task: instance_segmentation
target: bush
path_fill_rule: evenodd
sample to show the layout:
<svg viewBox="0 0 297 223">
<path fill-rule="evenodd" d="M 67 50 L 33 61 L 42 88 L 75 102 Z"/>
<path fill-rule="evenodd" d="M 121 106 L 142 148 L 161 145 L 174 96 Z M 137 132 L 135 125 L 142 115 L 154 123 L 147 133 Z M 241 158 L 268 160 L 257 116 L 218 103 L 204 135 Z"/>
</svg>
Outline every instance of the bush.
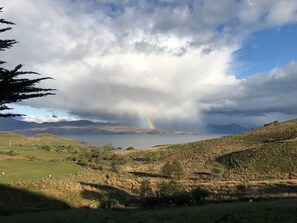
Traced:
<svg viewBox="0 0 297 223">
<path fill-rule="evenodd" d="M 110 165 L 111 165 L 111 169 L 115 172 L 119 173 L 121 171 L 121 167 L 117 161 L 113 160 Z"/>
<path fill-rule="evenodd" d="M 199 204 L 203 203 L 204 202 L 206 197 L 210 195 L 210 192 L 206 190 L 199 188 L 197 188 L 191 191 L 192 198 L 193 196 L 194 203 Z"/>
<path fill-rule="evenodd" d="M 150 196 L 152 197 L 145 197 L 143 200 L 143 206 L 148 208 L 165 207 L 172 207 L 188 205 L 202 204 L 205 202 L 205 198 L 211 194 L 208 191 L 198 188 L 195 189 L 190 192 L 186 192 L 183 188 L 183 186 L 174 181 L 172 181 L 167 183 L 163 183 L 159 185 L 159 190 L 157 191 L 157 195 L 156 197 Z"/>
<path fill-rule="evenodd" d="M 41 149 L 48 151 L 51 151 L 51 147 L 47 145 L 43 145 L 42 144 Z"/>
<path fill-rule="evenodd" d="M 18 154 L 13 150 L 11 150 L 6 153 L 6 154 L 10 156 L 17 156 Z"/>
<path fill-rule="evenodd" d="M 147 180 L 143 180 L 140 186 L 140 188 L 139 193 L 141 197 L 149 197 L 154 195 L 153 191 L 151 187 L 150 181 Z"/>
<path fill-rule="evenodd" d="M 39 160 L 34 156 L 28 156 L 29 160 L 30 161 L 34 161 Z"/>
<path fill-rule="evenodd" d="M 160 197 L 163 196 L 170 196 L 184 192 L 184 188 L 183 185 L 175 181 L 171 181 L 169 182 L 163 182 L 158 185 L 157 195 Z"/>
<path fill-rule="evenodd" d="M 183 176 L 184 172 L 181 163 L 177 160 L 172 161 L 174 162 L 166 162 L 162 168 L 160 173 L 167 177 L 172 177 L 180 179 Z"/>
<path fill-rule="evenodd" d="M 135 148 L 133 147 L 129 147 L 126 149 L 127 151 L 131 150 L 135 150 Z"/>
<path fill-rule="evenodd" d="M 109 198 L 108 197 L 104 197 L 101 202 L 100 206 L 101 208 L 110 209 L 117 209 L 122 208 L 122 206 L 119 202 L 118 200 Z"/>
<path fill-rule="evenodd" d="M 213 178 L 221 178 L 222 177 L 224 173 L 224 169 L 221 167 L 216 167 L 212 169 L 211 172 Z"/>
<path fill-rule="evenodd" d="M 274 122 L 264 124 L 264 127 L 269 126 L 274 124 L 278 124 L 279 122 L 280 121 L 277 120 L 273 121 Z"/>
</svg>

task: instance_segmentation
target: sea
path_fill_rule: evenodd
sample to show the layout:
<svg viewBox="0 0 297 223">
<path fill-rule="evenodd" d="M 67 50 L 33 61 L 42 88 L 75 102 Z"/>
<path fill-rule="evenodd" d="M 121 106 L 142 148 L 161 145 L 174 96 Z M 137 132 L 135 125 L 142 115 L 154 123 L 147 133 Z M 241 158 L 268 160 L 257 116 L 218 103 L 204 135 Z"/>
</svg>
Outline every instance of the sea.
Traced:
<svg viewBox="0 0 297 223">
<path fill-rule="evenodd" d="M 129 147 L 133 147 L 137 149 L 149 148 L 154 146 L 172 144 L 177 144 L 193 142 L 222 137 L 223 135 L 210 134 L 192 135 L 174 135 L 152 134 L 101 134 L 97 135 L 61 135 L 61 137 L 71 138 L 84 143 L 95 146 L 103 146 L 108 144 L 112 144 L 115 148 L 119 148 L 126 149 Z"/>
</svg>

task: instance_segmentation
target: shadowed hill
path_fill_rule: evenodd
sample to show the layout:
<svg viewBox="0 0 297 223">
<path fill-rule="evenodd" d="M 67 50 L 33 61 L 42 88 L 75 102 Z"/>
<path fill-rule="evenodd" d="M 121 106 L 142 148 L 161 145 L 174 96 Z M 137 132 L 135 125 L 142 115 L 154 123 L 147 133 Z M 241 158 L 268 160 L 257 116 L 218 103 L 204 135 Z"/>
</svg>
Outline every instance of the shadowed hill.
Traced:
<svg viewBox="0 0 297 223">
<path fill-rule="evenodd" d="M 61 201 L 51 198 L 45 196 L 38 193 L 17 188 L 11 186 L 5 185 L 0 184 L 0 216 L 5 215 L 17 214 L 19 213 L 34 212 L 48 210 L 60 210 L 70 208 L 67 204 Z"/>
</svg>

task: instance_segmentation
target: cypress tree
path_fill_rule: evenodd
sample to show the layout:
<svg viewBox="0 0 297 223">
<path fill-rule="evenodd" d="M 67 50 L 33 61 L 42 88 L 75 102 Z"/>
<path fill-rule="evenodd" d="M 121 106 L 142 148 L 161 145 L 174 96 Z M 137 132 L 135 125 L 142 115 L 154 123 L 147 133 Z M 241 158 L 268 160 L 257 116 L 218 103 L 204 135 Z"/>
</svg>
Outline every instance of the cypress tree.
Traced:
<svg viewBox="0 0 297 223">
<path fill-rule="evenodd" d="M 32 98 L 43 97 L 49 95 L 54 95 L 53 90 L 55 89 L 37 87 L 36 85 L 43 80 L 51 79 L 53 78 L 47 77 L 36 78 L 34 79 L 24 77 L 29 74 L 41 75 L 37 73 L 32 71 L 23 71 L 20 69 L 24 66 L 21 64 L 17 65 L 14 69 L 10 70 L 3 67 L 3 65 L 7 62 L 0 60 L 0 117 L 9 117 L 20 116 L 23 114 L 3 113 L 3 111 L 12 109 L 6 105 L 12 103 L 13 103 Z M 4 51 L 11 48 L 17 41 L 13 39 L 4 39 L 0 38 L 0 51 Z M 0 21 L 0 25 L 5 27 L 0 29 L 0 34 L 1 34 L 12 29 L 11 26 L 16 24 L 1 18 Z M 0 12 L 2 12 L 3 7 L 0 7 Z"/>
</svg>

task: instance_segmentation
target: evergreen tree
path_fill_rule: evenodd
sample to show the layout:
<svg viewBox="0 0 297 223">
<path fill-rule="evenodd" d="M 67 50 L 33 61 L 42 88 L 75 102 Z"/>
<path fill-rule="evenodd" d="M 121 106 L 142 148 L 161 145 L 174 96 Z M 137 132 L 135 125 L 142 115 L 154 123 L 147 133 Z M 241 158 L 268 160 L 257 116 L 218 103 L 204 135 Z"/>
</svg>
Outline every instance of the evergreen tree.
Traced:
<svg viewBox="0 0 297 223">
<path fill-rule="evenodd" d="M 3 65 L 7 62 L 0 60 L 0 117 L 8 117 L 19 116 L 22 114 L 2 113 L 2 111 L 9 110 L 11 109 L 6 104 L 18 102 L 27 99 L 39 97 L 43 97 L 49 95 L 54 95 L 53 91 L 54 89 L 36 87 L 36 83 L 37 84 L 42 81 L 48 79 L 52 79 L 49 77 L 37 78 L 33 79 L 25 78 L 24 75 L 31 74 L 39 75 L 38 73 L 30 71 L 21 71 L 22 65 L 17 65 L 14 69 L 10 70 L 3 67 Z M 11 39 L 0 39 L 0 51 L 4 51 L 12 47 L 18 41 Z M 4 19 L 0 19 L 0 25 L 7 26 L 3 28 L 0 28 L 0 34 L 1 34 L 12 29 L 11 26 L 15 24 Z M 2 12 L 3 7 L 0 7 L 0 12 Z"/>
</svg>

